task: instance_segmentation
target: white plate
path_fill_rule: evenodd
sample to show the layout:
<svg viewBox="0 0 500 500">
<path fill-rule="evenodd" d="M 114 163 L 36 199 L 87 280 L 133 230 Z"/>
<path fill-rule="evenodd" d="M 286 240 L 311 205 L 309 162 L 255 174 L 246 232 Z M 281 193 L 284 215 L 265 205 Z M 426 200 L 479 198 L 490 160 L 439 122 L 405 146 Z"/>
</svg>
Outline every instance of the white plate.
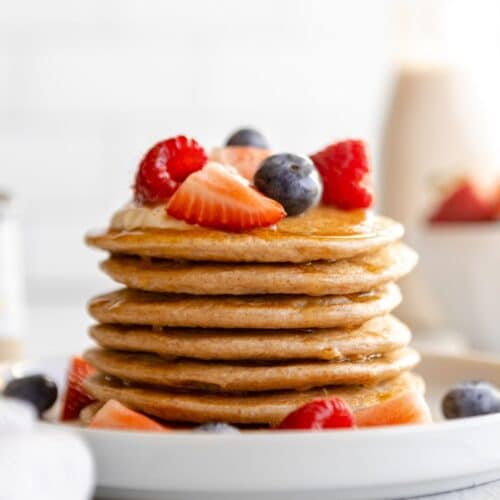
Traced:
<svg viewBox="0 0 500 500">
<path fill-rule="evenodd" d="M 405 426 L 349 431 L 301 432 L 255 432 L 238 435 L 214 435 L 179 432 L 164 435 L 130 432 L 77 429 L 91 447 L 97 462 L 99 495 L 107 498 L 152 499 L 242 499 L 299 499 L 363 499 L 408 497 L 452 490 L 500 478 L 500 414 L 418 426 Z M 439 419 L 439 401 L 449 387 L 459 381 L 469 379 L 484 379 L 500 385 L 500 362 L 482 357 L 460 358 L 427 353 L 419 369 L 428 384 L 428 397 L 435 415 Z M 39 371 L 49 373 L 59 380 L 63 380 L 64 362 L 52 360 L 44 363 L 25 363 L 14 367 L 17 373 Z M 75 432 L 75 428 L 67 426 L 69 431 Z"/>
</svg>

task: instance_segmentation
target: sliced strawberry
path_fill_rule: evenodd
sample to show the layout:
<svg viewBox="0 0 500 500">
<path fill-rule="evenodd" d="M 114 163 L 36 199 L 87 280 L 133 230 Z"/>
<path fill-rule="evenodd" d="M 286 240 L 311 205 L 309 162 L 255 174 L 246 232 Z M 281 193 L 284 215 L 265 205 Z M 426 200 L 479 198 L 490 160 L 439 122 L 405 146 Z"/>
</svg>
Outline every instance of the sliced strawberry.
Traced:
<svg viewBox="0 0 500 500">
<path fill-rule="evenodd" d="M 358 410 L 355 413 L 356 424 L 360 427 L 379 426 L 410 424 L 430 423 L 432 419 L 429 408 L 425 400 L 421 394 L 415 391 L 410 391 L 376 405 Z"/>
<path fill-rule="evenodd" d="M 498 189 L 496 185 L 486 188 L 481 186 L 470 179 L 464 179 L 455 185 L 430 218 L 430 222 L 470 222 L 489 221 L 497 217 L 498 208 Z"/>
<path fill-rule="evenodd" d="M 63 407 L 60 420 L 65 421 L 77 419 L 82 409 L 95 401 L 83 388 L 83 381 L 90 375 L 95 372 L 95 369 L 82 358 L 78 356 L 74 356 L 71 360 L 70 366 L 67 379 L 67 384 L 63 402 Z"/>
<path fill-rule="evenodd" d="M 251 182 L 253 182 L 254 175 L 260 165 L 271 153 L 269 150 L 261 148 L 249 146 L 228 146 L 220 148 L 214 148 L 211 153 L 209 159 L 225 165 L 230 165 L 236 168 L 241 175 Z"/>
<path fill-rule="evenodd" d="M 144 415 L 132 410 L 125 406 L 117 400 L 112 399 L 107 401 L 101 409 L 99 409 L 90 422 L 88 426 L 92 428 L 107 429 L 135 430 L 146 431 L 166 432 L 170 429 L 162 425 Z"/>
<path fill-rule="evenodd" d="M 324 187 L 323 194 L 323 202 L 346 210 L 369 208 L 373 201 L 372 184 L 368 159 L 364 142 L 360 140 L 346 140 L 329 146 L 311 157 L 322 178 Z"/>
<path fill-rule="evenodd" d="M 158 143 L 149 150 L 141 162 L 137 173 L 134 188 L 135 201 L 142 204 L 153 204 L 166 201 L 184 179 L 192 173 L 202 168 L 207 159 L 204 149 L 193 139 L 182 136 L 177 136 Z"/>
<path fill-rule="evenodd" d="M 276 223 L 286 215 L 281 204 L 263 195 L 250 186 L 249 182 L 235 171 L 215 162 L 210 162 L 201 170 L 189 176 L 172 197 L 167 206 L 168 215 L 186 222 L 206 227 L 231 231 L 243 231 L 258 227 L 265 227 Z"/>
</svg>

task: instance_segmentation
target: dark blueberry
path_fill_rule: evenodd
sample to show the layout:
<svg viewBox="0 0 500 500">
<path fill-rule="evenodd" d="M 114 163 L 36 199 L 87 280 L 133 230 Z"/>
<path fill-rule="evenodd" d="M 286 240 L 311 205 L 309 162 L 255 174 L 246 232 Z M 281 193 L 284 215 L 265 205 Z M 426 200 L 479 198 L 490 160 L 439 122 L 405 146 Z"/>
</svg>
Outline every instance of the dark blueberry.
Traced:
<svg viewBox="0 0 500 500">
<path fill-rule="evenodd" d="M 444 415 L 447 419 L 460 418 L 495 413 L 500 412 L 500 393 L 498 389 L 490 383 L 483 381 L 468 381 L 459 384 L 452 388 L 445 396 L 442 401 L 442 410 Z"/>
<path fill-rule="evenodd" d="M 284 153 L 271 156 L 264 160 L 254 177 L 255 186 L 265 195 L 280 202 L 288 215 L 298 215 L 319 202 L 322 194 L 322 184 L 318 173 L 313 163 L 308 157 L 288 153 Z"/>
<path fill-rule="evenodd" d="M 13 379 L 8 382 L 3 392 L 4 396 L 23 400 L 32 403 L 35 407 L 40 415 L 54 404 L 57 398 L 58 392 L 55 382 L 43 375 L 37 374 Z"/>
<path fill-rule="evenodd" d="M 244 128 L 239 130 L 234 133 L 227 139 L 226 144 L 228 146 L 250 146 L 265 149 L 269 149 L 268 143 L 265 137 L 258 131 L 254 129 L 248 128 Z"/>
<path fill-rule="evenodd" d="M 193 429 L 196 432 L 203 432 L 223 434 L 236 434 L 240 432 L 237 428 L 231 425 L 224 422 L 207 422 Z"/>
</svg>

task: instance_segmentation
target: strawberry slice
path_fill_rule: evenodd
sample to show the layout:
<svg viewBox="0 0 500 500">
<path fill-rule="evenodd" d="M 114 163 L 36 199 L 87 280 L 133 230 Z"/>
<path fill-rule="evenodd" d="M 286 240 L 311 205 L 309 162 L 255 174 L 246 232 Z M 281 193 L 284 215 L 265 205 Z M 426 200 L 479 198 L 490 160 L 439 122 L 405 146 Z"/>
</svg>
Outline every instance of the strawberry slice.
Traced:
<svg viewBox="0 0 500 500">
<path fill-rule="evenodd" d="M 249 182 L 241 176 L 234 170 L 214 162 L 210 162 L 201 170 L 190 175 L 173 195 L 166 208 L 168 215 L 186 222 L 206 227 L 230 231 L 243 231 L 258 227 L 265 227 L 276 223 L 283 218 L 286 214 L 281 204 L 265 196 L 250 186 Z"/>
<path fill-rule="evenodd" d="M 373 406 L 361 409 L 355 412 L 355 418 L 356 424 L 360 427 L 381 426 L 392 425 L 430 423 L 432 419 L 429 408 L 423 396 L 419 393 L 415 391 L 408 391 L 408 392 Z"/>
<path fill-rule="evenodd" d="M 168 428 L 145 416 L 128 408 L 116 400 L 111 399 L 106 402 L 102 408 L 98 410 L 88 425 L 90 428 L 107 429 L 133 430 L 146 431 L 167 432 Z"/>
<path fill-rule="evenodd" d="M 62 413 L 60 417 L 61 421 L 65 421 L 77 419 L 82 409 L 95 401 L 83 388 L 83 381 L 90 375 L 95 372 L 95 369 L 82 358 L 78 356 L 74 356 L 71 360 L 70 366 L 68 374 L 66 391 L 64 396 Z"/>
<path fill-rule="evenodd" d="M 226 146 L 228 147 L 214 148 L 210 155 L 210 160 L 226 165 L 230 165 L 237 169 L 241 175 L 251 182 L 253 182 L 254 176 L 260 165 L 271 153 L 269 150 L 250 146 Z"/>
</svg>

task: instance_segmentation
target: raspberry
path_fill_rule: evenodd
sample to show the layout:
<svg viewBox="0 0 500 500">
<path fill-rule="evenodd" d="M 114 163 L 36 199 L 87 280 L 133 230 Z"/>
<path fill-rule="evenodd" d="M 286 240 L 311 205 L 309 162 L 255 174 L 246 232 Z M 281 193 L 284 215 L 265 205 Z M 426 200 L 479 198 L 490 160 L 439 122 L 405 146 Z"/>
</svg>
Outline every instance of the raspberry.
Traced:
<svg viewBox="0 0 500 500">
<path fill-rule="evenodd" d="M 324 186 L 323 197 L 323 202 L 346 210 L 367 208 L 373 203 L 373 194 L 371 188 L 371 182 L 370 171 L 364 142 L 359 140 L 347 140 L 329 146 L 311 157 L 322 178 Z"/>
<path fill-rule="evenodd" d="M 149 150 L 141 162 L 136 177 L 134 188 L 135 200 L 141 204 L 154 204 L 164 202 L 174 193 L 181 183 L 192 173 L 202 168 L 207 160 L 206 151 L 194 140 L 181 135 L 158 143 Z"/>
<path fill-rule="evenodd" d="M 327 399 L 315 400 L 306 404 L 289 414 L 280 424 L 278 428 L 283 430 L 288 429 L 316 430 L 338 428 L 352 428 L 355 424 L 353 412 L 344 400 L 335 397 Z"/>
</svg>

